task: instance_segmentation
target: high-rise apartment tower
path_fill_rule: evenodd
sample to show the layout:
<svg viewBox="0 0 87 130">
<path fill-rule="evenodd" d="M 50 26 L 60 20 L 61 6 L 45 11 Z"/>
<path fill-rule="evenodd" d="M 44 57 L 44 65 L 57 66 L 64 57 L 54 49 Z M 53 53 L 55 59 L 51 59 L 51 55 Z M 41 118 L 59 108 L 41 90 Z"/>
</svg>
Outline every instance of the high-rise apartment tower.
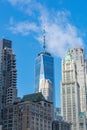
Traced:
<svg viewBox="0 0 87 130">
<path fill-rule="evenodd" d="M 12 42 L 10 40 L 2 39 L 0 42 L 0 125 L 2 125 L 3 121 L 3 109 L 7 106 L 13 104 L 16 100 L 17 96 L 16 81 L 17 76 L 16 63 L 15 55 L 12 49 Z"/>
</svg>

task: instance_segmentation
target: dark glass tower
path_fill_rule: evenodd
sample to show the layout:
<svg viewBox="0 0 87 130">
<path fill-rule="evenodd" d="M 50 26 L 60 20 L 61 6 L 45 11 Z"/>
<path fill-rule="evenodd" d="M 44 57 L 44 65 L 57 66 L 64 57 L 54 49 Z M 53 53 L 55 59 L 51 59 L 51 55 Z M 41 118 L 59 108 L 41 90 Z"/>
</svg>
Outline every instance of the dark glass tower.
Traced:
<svg viewBox="0 0 87 130">
<path fill-rule="evenodd" d="M 52 98 L 50 99 L 53 99 L 52 101 L 54 101 L 54 64 L 54 59 L 51 55 L 50 53 L 44 52 L 40 52 L 42 53 L 38 54 L 38 56 L 35 61 L 35 92 L 39 92 L 41 87 L 40 84 L 41 80 L 44 79 L 50 80 L 52 87 L 52 96 L 51 94 Z"/>
<path fill-rule="evenodd" d="M 40 55 L 39 53 L 37 59 L 36 57 L 35 66 L 35 91 L 38 92 L 39 91 L 40 79 L 45 78 L 43 79 L 48 79 L 52 82 L 52 86 L 54 86 L 54 60 L 50 53 L 45 52 L 41 52 Z"/>
<path fill-rule="evenodd" d="M 43 41 L 44 39 L 43 46 L 43 52 L 39 53 L 35 61 L 35 92 L 42 92 L 42 93 L 44 96 L 46 100 L 54 102 L 54 59 L 51 55 L 51 54 L 46 51 L 46 47 L 45 36 L 45 31 L 44 29 Z"/>
</svg>

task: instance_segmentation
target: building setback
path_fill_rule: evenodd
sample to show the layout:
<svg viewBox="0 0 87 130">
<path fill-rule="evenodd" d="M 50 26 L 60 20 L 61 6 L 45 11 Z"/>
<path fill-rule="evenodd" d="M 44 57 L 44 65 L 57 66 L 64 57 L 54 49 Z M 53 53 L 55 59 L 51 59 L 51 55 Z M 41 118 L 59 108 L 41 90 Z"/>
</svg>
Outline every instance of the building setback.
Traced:
<svg viewBox="0 0 87 130">
<path fill-rule="evenodd" d="M 0 42 L 0 125 L 3 125 L 3 111 L 5 107 L 12 104 L 16 101 L 17 97 L 16 81 L 17 77 L 16 62 L 15 55 L 12 49 L 12 42 L 10 40 L 2 39 Z"/>
</svg>

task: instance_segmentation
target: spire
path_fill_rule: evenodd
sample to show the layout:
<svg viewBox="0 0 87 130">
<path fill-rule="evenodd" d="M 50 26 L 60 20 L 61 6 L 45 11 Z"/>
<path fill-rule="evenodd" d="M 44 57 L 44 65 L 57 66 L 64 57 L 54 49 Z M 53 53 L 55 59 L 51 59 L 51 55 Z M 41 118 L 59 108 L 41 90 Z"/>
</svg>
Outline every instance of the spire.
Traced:
<svg viewBox="0 0 87 130">
<path fill-rule="evenodd" d="M 44 26 L 43 35 L 43 47 L 45 53 L 46 48 L 46 44 L 45 33 L 45 28 Z"/>
</svg>

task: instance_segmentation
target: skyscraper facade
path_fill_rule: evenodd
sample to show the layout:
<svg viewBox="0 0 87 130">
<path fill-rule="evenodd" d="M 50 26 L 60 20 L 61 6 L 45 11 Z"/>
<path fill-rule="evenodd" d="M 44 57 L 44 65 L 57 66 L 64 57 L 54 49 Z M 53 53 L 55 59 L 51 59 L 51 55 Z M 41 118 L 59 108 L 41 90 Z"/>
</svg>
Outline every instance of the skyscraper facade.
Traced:
<svg viewBox="0 0 87 130">
<path fill-rule="evenodd" d="M 86 103 L 86 87 L 87 89 L 86 85 L 87 87 L 86 76 L 87 72 L 86 71 L 86 60 L 84 52 L 84 49 L 82 48 L 73 48 L 75 49 L 71 49 L 72 58 L 74 61 L 76 66 L 77 76 L 77 81 L 80 87 L 80 107 L 81 111 L 86 113 L 87 112 Z"/>
<path fill-rule="evenodd" d="M 43 79 L 44 80 L 49 80 L 49 81 L 51 85 L 48 87 L 52 87 L 52 92 L 53 92 L 51 96 L 52 98 L 52 102 L 54 99 L 54 59 L 51 55 L 50 53 L 44 52 L 40 52 L 42 53 L 38 54 L 38 56 L 35 61 L 35 92 L 40 92 L 42 89 L 43 84 L 42 86 Z M 46 86 L 45 87 L 46 89 Z"/>
<path fill-rule="evenodd" d="M 42 78 L 40 85 L 40 90 L 38 91 L 42 92 L 43 96 L 44 94 L 45 99 L 49 101 L 53 101 L 53 96 L 52 98 L 53 92 L 52 85 L 50 81 L 51 80 L 43 79 Z"/>
<path fill-rule="evenodd" d="M 87 113 L 86 104 L 86 62 L 84 54 L 84 50 L 81 48 L 74 48 L 69 50 L 68 49 L 65 60 L 62 61 L 62 74 L 61 91 L 61 107 L 62 115 L 64 118 L 64 120 L 72 123 L 72 130 L 86 130 L 86 111 Z M 80 116 L 80 115 L 83 115 L 81 119 Z M 79 122 L 83 121 L 82 122 L 82 123 Z"/>
<path fill-rule="evenodd" d="M 17 76 L 16 63 L 15 55 L 12 49 L 12 42 L 10 40 L 2 39 L 0 42 L 0 125 L 2 125 L 3 121 L 3 109 L 7 106 L 12 104 L 16 101 L 17 97 L 16 81 Z"/>
</svg>

